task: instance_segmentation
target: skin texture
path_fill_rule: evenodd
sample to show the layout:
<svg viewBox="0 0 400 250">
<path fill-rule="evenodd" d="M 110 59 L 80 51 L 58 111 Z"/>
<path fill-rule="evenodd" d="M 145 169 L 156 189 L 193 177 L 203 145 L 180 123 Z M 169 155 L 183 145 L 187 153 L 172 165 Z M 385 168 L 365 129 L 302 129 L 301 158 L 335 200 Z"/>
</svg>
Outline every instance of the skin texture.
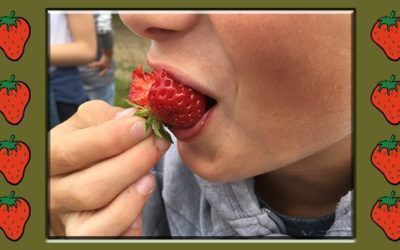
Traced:
<svg viewBox="0 0 400 250">
<path fill-rule="evenodd" d="M 67 20 L 69 29 L 71 33 L 72 39 L 72 43 L 52 45 L 50 48 L 50 64 L 54 66 L 68 66 L 88 63 L 92 62 L 95 58 L 96 54 L 96 36 L 94 23 L 93 16 L 89 14 L 67 14 Z"/>
<path fill-rule="evenodd" d="M 133 32 L 153 41 L 148 53 L 149 64 L 156 68 L 172 69 L 187 76 L 219 102 L 202 132 L 187 141 L 177 142 L 180 155 L 190 169 L 207 180 L 220 182 L 240 180 L 256 176 L 256 192 L 273 207 L 290 215 L 313 217 L 333 212 L 338 199 L 351 188 L 351 14 L 342 15 L 310 14 L 221 15 L 161 14 L 149 15 L 125 13 L 120 17 Z M 83 104 L 75 116 L 50 131 L 50 215 L 51 229 L 54 235 L 109 235 L 140 236 L 141 211 L 150 194 L 138 192 L 138 184 L 165 152 L 169 145 L 144 132 L 144 119 L 132 116 L 133 110 L 122 110 L 97 101 Z M 154 186 L 154 182 L 148 182 L 150 188 Z"/>
<path fill-rule="evenodd" d="M 208 125 L 200 135 L 187 142 L 178 142 L 179 153 L 189 168 L 205 179 L 218 182 L 233 181 L 256 176 L 258 192 L 274 206 L 275 202 L 270 197 L 268 178 L 273 175 L 278 181 L 274 181 L 275 196 L 283 195 L 284 200 L 291 200 L 289 196 L 305 197 L 304 192 L 315 190 L 316 185 L 334 194 L 318 212 L 311 208 L 311 215 L 322 214 L 332 211 L 339 198 L 349 189 L 351 180 L 351 63 L 351 14 L 270 14 L 264 15 L 125 15 L 121 16 L 126 25 L 139 35 L 153 41 L 148 53 L 148 59 L 151 65 L 162 65 L 182 71 L 215 95 L 218 105 Z M 306 200 L 303 207 L 321 200 L 322 194 Z M 300 181 L 288 183 L 282 180 L 289 176 Z M 338 181 L 346 184 L 340 188 L 333 184 Z M 283 206 L 288 205 L 294 202 L 284 202 Z M 310 171 L 319 173 L 311 176 Z M 299 213 L 305 217 L 309 213 Z"/>
</svg>

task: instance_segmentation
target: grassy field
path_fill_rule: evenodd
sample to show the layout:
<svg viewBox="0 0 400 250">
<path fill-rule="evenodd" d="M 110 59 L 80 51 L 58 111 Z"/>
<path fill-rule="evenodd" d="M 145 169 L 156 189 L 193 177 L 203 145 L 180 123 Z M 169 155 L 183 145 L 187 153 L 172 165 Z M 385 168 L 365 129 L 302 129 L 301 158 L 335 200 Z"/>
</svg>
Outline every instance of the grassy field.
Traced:
<svg viewBox="0 0 400 250">
<path fill-rule="evenodd" d="M 146 70 L 150 70 L 149 69 L 146 64 L 146 52 L 149 46 L 150 46 L 150 42 L 141 38 L 137 36 L 132 32 L 126 28 L 119 18 L 118 15 L 114 15 L 113 20 L 113 24 L 115 29 L 114 52 L 114 58 L 116 63 L 115 80 L 116 85 L 115 102 L 114 104 L 117 106 L 126 107 L 128 106 L 124 100 L 126 99 L 128 92 L 129 84 L 132 78 L 132 72 L 138 65 L 142 64 Z"/>
</svg>

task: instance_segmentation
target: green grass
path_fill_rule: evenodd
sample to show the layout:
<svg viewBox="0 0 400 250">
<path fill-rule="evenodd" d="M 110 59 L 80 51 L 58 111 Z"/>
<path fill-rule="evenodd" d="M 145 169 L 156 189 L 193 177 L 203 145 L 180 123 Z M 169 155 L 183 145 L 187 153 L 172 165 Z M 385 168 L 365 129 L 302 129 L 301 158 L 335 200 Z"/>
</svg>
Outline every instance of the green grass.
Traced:
<svg viewBox="0 0 400 250">
<path fill-rule="evenodd" d="M 130 107 L 126 100 L 128 94 L 129 88 L 129 82 L 127 82 L 122 79 L 116 77 L 115 80 L 115 98 L 114 105 L 117 106 L 126 108 Z"/>
<path fill-rule="evenodd" d="M 145 70 L 149 70 L 146 64 L 146 53 L 150 44 L 150 42 L 137 36 L 133 32 L 126 28 L 117 16 L 113 16 L 113 23 L 115 31 L 114 44 L 114 58 L 116 63 L 115 78 L 115 97 L 114 106 L 129 107 L 126 101 L 129 89 L 129 85 L 132 79 L 132 72 L 138 65 L 142 64 Z"/>
</svg>

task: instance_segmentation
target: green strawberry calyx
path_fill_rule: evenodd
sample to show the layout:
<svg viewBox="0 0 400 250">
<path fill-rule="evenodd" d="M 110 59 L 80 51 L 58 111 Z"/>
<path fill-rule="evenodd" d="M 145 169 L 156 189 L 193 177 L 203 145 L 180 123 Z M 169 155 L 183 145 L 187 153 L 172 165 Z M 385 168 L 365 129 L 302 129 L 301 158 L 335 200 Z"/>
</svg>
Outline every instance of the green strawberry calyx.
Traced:
<svg viewBox="0 0 400 250">
<path fill-rule="evenodd" d="M 0 208 L 2 205 L 6 205 L 7 206 L 7 210 L 11 207 L 17 207 L 17 201 L 18 201 L 20 197 L 15 197 L 15 192 L 13 191 L 12 190 L 9 196 L 0 197 Z"/>
<path fill-rule="evenodd" d="M 8 155 L 9 153 L 9 152 L 13 150 L 18 151 L 17 147 L 18 143 L 17 141 L 14 141 L 15 137 L 15 135 L 11 135 L 9 141 L 5 140 L 4 141 L 0 141 L 0 150 L 5 149 L 6 149 L 7 153 Z"/>
<path fill-rule="evenodd" d="M 379 87 L 379 91 L 381 91 L 383 89 L 387 89 L 388 96 L 389 94 L 390 96 L 390 91 L 392 91 L 392 90 L 397 92 L 398 91 L 397 87 L 398 85 L 398 81 L 396 81 L 396 77 L 393 73 L 390 78 L 390 80 L 385 80 L 381 81 L 378 83 Z"/>
<path fill-rule="evenodd" d="M 385 25 L 387 26 L 387 30 L 389 31 L 391 26 L 395 26 L 396 28 L 398 27 L 397 23 L 399 19 L 400 18 L 395 16 L 395 12 L 396 11 L 392 10 L 389 16 L 385 16 L 378 19 L 379 23 L 379 28 L 381 28 L 381 26 Z"/>
<path fill-rule="evenodd" d="M 19 82 L 17 81 L 15 81 L 15 75 L 13 74 L 11 74 L 9 80 L 6 80 L 0 81 L 0 91 L 3 87 L 4 88 L 7 90 L 7 93 L 8 95 L 11 90 L 17 91 L 17 85 L 19 85 Z"/>
<path fill-rule="evenodd" d="M 377 150 L 382 151 L 382 149 L 386 149 L 387 150 L 387 154 L 390 155 L 390 152 L 393 150 L 397 152 L 398 151 L 397 146 L 399 145 L 399 141 L 396 141 L 395 139 L 395 135 L 392 135 L 389 140 L 383 140 L 379 142 L 378 143 L 379 149 Z"/>
<path fill-rule="evenodd" d="M 9 16 L 5 16 L 0 18 L 0 26 L 4 24 L 6 24 L 7 28 L 8 31 L 11 26 L 17 27 L 17 22 L 19 18 L 20 17 L 15 17 L 15 11 L 13 10 L 11 10 Z"/>
<path fill-rule="evenodd" d="M 387 211 L 390 211 L 390 208 L 393 207 L 398 207 L 399 197 L 395 197 L 395 191 L 392 191 L 390 195 L 391 196 L 387 196 L 381 197 L 378 199 L 379 204 L 378 207 L 380 208 L 384 205 L 386 205 L 387 209 Z"/>
<path fill-rule="evenodd" d="M 150 126 L 153 132 L 156 137 L 164 139 L 169 142 L 173 143 L 171 136 L 168 131 L 165 130 L 165 126 L 163 122 L 152 112 L 150 108 L 146 107 L 127 101 L 130 105 L 137 109 L 137 110 L 134 114 L 134 116 L 138 116 L 143 118 L 146 119 L 145 126 L 145 132 L 147 133 Z"/>
</svg>

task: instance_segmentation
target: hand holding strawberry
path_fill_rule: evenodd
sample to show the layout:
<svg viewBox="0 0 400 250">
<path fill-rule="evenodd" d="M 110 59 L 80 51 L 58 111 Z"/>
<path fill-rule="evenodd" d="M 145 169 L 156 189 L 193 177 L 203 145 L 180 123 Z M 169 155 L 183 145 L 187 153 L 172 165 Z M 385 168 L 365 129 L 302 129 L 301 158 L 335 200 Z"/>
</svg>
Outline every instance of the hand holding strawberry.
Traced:
<svg viewBox="0 0 400 250">
<path fill-rule="evenodd" d="M 30 158 L 30 150 L 28 146 L 24 142 L 20 141 L 14 141 L 15 137 L 16 136 L 12 135 L 11 136 L 10 140 L 0 141 L 0 171 L 5 177 L 7 181 L 11 184 L 16 185 L 21 182 L 24 176 L 25 170 L 29 162 Z"/>
<path fill-rule="evenodd" d="M 129 98 L 129 102 L 139 110 L 134 114 L 146 118 L 146 130 L 151 126 L 156 136 L 164 138 L 172 143 L 170 135 L 164 130 L 164 124 L 176 128 L 189 128 L 195 125 L 202 117 L 206 110 L 206 105 L 207 101 L 205 96 L 197 92 L 191 88 L 180 83 L 175 80 L 164 70 L 157 70 L 150 73 L 142 73 L 143 68 L 140 65 L 133 73 L 133 79 L 130 87 Z"/>
<path fill-rule="evenodd" d="M 399 208 L 400 202 L 399 197 L 395 197 L 395 193 L 393 190 L 389 196 L 385 196 L 378 199 L 373 208 L 371 213 L 371 217 L 374 222 L 383 230 L 388 238 L 394 241 L 400 240 L 400 206 Z"/>
<path fill-rule="evenodd" d="M 134 115 L 135 108 L 125 109 L 113 107 L 102 101 L 89 101 L 79 107 L 78 113 L 63 123 L 50 130 L 50 195 L 49 199 L 51 229 L 57 236 L 141 236 L 140 216 L 143 208 L 155 186 L 155 179 L 149 172 L 167 150 L 170 144 L 164 140 L 156 138 L 150 133 L 145 133 L 145 120 Z"/>
<path fill-rule="evenodd" d="M 9 196 L 0 197 L 0 227 L 6 235 L 8 239 L 15 241 L 19 240 L 22 236 L 24 232 L 25 226 L 30 216 L 31 211 L 29 203 L 25 199 L 21 197 L 15 197 L 15 193 L 11 192 Z"/>
</svg>

